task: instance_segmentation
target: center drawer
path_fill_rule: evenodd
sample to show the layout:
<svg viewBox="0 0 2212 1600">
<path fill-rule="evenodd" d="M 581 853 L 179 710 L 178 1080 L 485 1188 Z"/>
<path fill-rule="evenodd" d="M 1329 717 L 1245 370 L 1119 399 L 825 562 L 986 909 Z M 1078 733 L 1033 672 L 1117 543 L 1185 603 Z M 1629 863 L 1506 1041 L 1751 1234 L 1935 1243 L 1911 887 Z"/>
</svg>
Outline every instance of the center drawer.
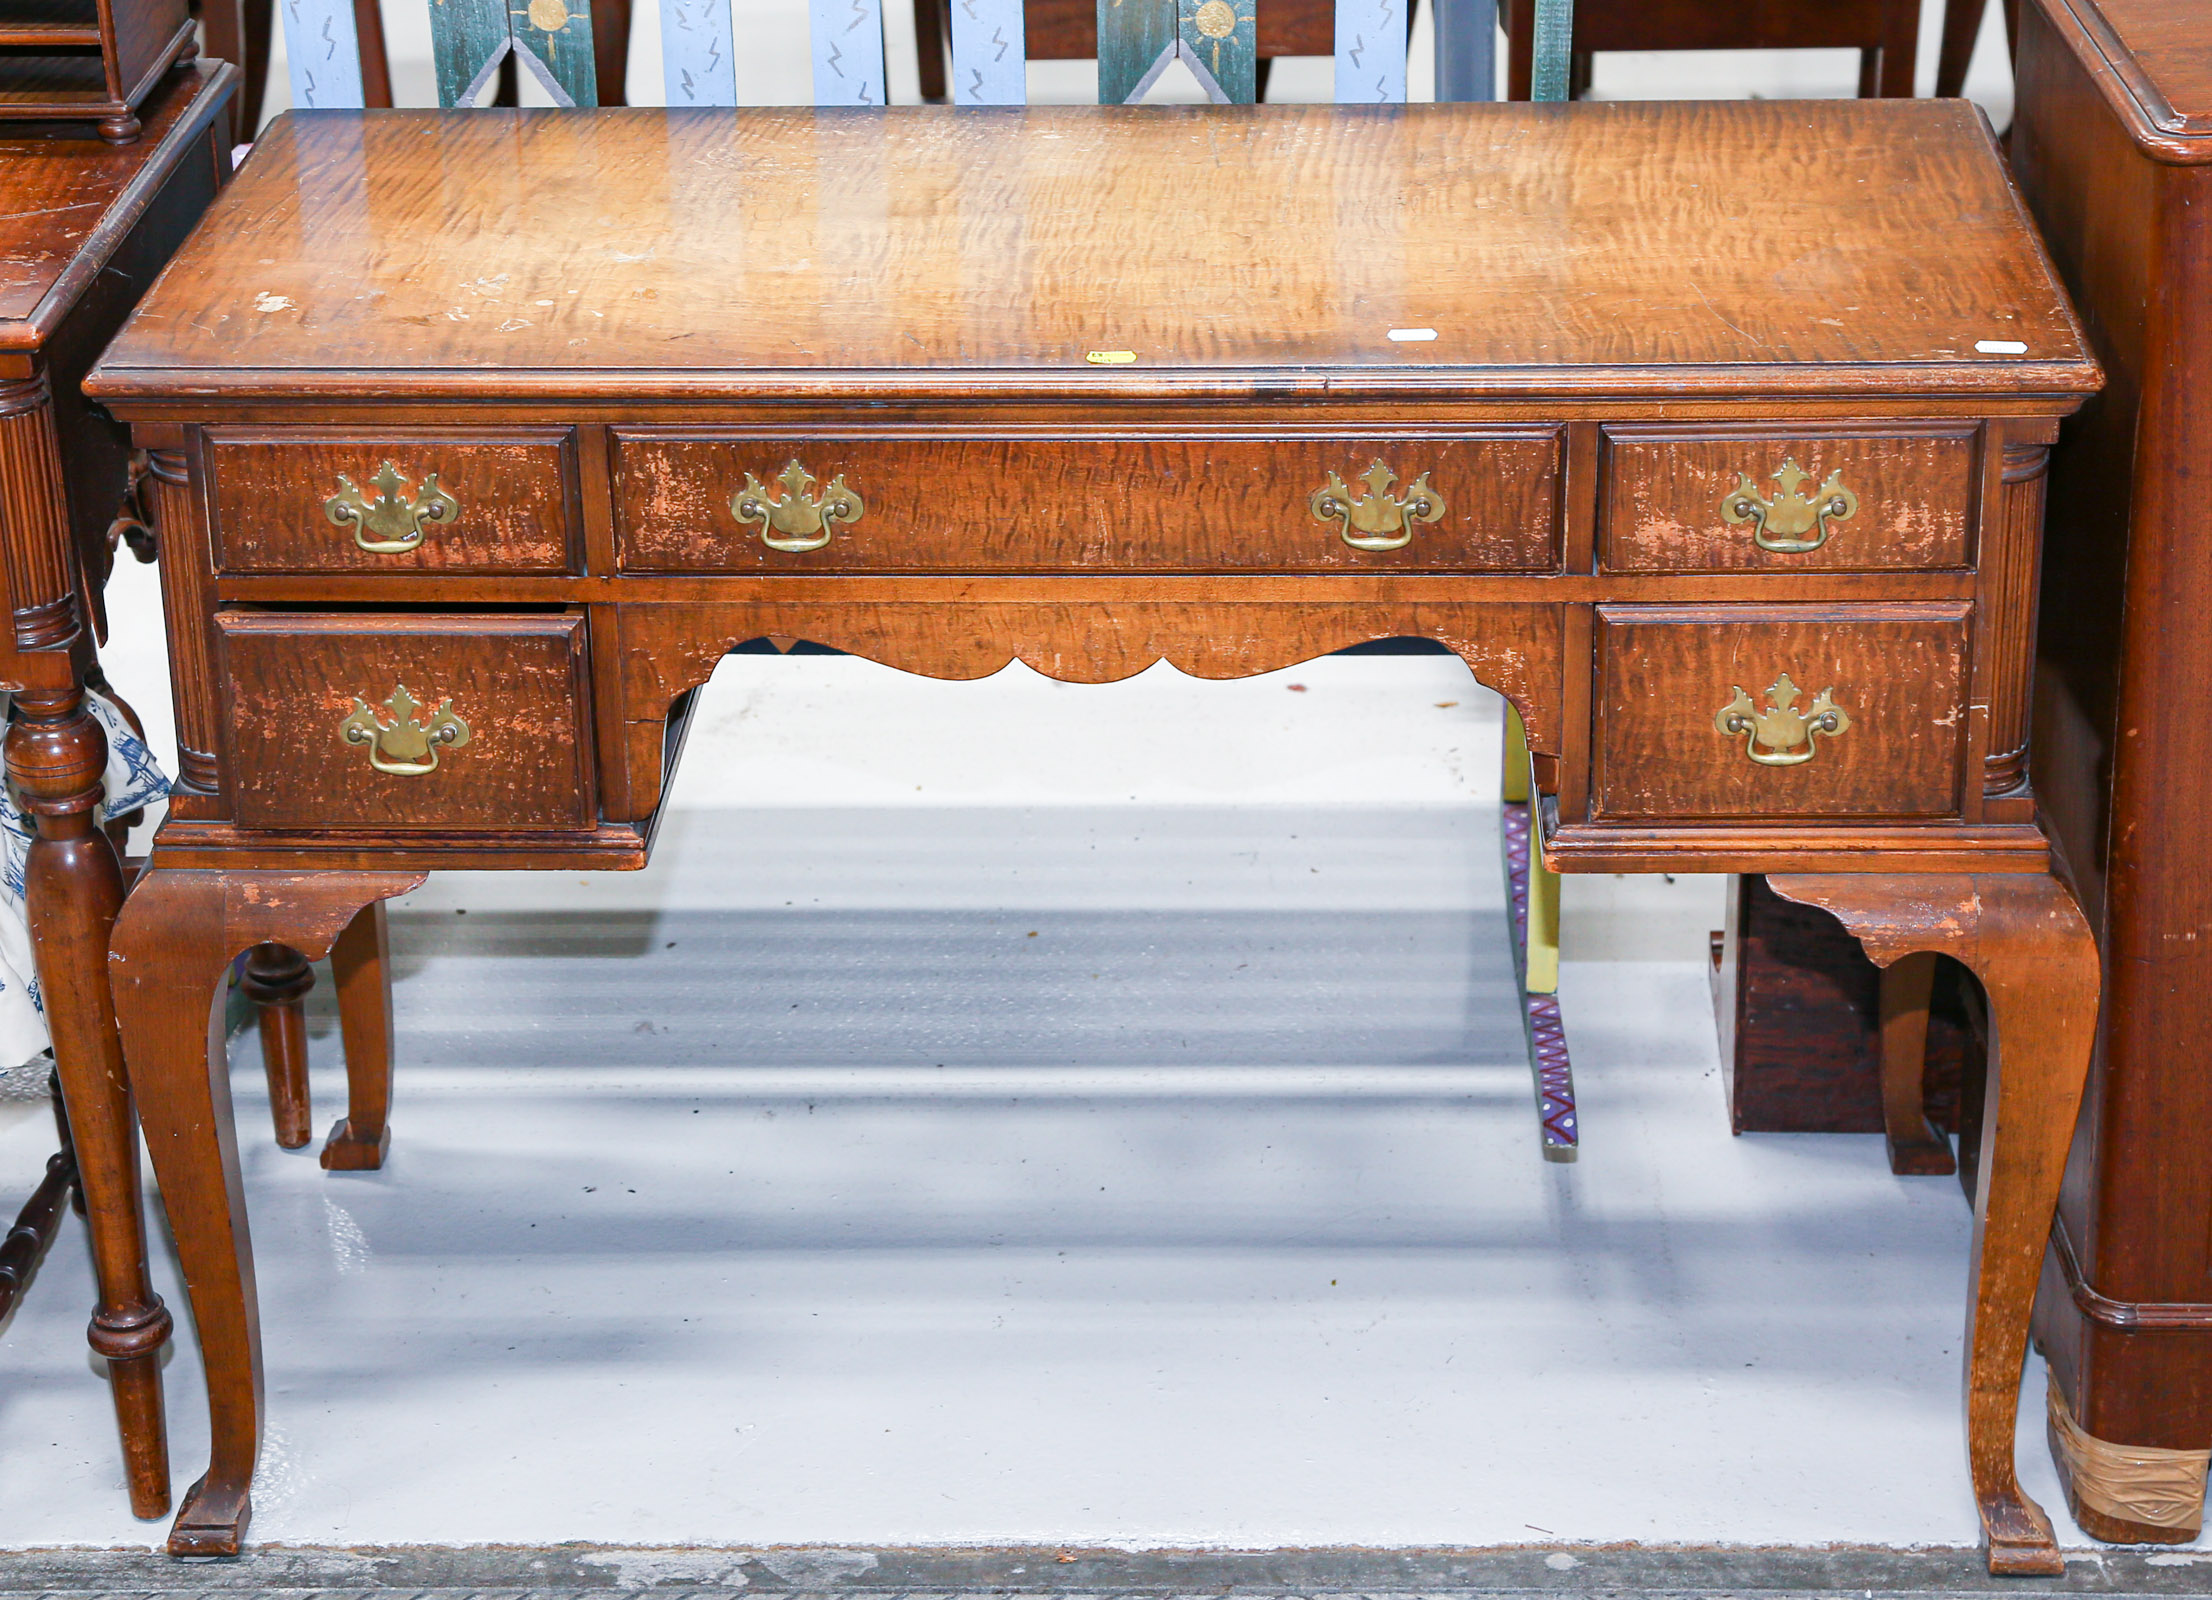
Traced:
<svg viewBox="0 0 2212 1600">
<path fill-rule="evenodd" d="M 617 430 L 614 476 L 619 564 L 631 572 L 1555 570 L 1558 560 L 1560 431 L 1553 427 L 1501 427 L 1442 436 L 1401 434 L 1140 436 L 1096 439 L 707 434 L 673 430 Z"/>
</svg>

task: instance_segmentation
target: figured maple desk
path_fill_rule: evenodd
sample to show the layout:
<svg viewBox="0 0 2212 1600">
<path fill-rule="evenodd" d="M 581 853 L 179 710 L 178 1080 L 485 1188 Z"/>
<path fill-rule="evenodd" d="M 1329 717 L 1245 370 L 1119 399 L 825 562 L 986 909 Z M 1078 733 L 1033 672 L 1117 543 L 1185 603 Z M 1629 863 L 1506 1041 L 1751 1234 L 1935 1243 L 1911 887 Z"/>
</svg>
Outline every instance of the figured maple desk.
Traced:
<svg viewBox="0 0 2212 1600">
<path fill-rule="evenodd" d="M 159 459 L 182 779 L 112 946 L 125 1049 L 192 1296 L 213 1406 L 213 1461 L 171 1534 L 180 1554 L 239 1548 L 263 1406 L 250 1254 L 211 1001 L 225 961 L 262 940 L 318 955 L 361 909 L 443 867 L 633 868 L 643 863 L 690 694 L 737 641 L 797 635 L 934 677 L 976 678 L 1016 658 L 1069 681 L 1116 680 L 1162 658 L 1206 678 L 1258 673 L 1381 636 L 1441 639 L 1524 718 L 1549 862 L 1562 871 L 1743 870 L 1840 914 L 1879 959 L 1948 951 L 1982 975 L 2004 1034 L 1969 1292 L 1968 1428 L 1973 1482 L 1997 1568 L 2060 1571 L 2048 1523 L 2016 1485 L 2011 1433 L 2029 1306 L 2087 1063 L 2099 987 L 2094 946 L 2050 856 L 2025 779 L 2027 659 L 2047 445 L 2100 377 L 1976 111 L 1955 101 L 1779 104 L 848 112 L 318 113 L 281 120 L 100 366 L 90 387 Z"/>
</svg>

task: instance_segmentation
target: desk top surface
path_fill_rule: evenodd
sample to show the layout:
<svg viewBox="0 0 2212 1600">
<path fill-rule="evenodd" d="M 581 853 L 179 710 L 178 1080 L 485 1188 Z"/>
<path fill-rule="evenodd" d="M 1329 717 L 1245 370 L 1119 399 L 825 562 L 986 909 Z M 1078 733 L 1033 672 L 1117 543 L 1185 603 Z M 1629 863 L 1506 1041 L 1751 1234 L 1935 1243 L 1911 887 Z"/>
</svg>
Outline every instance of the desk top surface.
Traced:
<svg viewBox="0 0 2212 1600">
<path fill-rule="evenodd" d="M 2091 69 L 2123 115 L 2165 159 L 2193 162 L 2212 161 L 2212 7 L 2203 0 L 2040 0 L 2063 37 Z"/>
<path fill-rule="evenodd" d="M 2081 394 L 2098 383 L 2079 330 L 1977 113 L 1962 101 L 1838 101 L 1403 107 L 1116 108 L 306 113 L 276 123 L 103 360 L 90 391 L 106 397 L 602 398 L 924 396 L 1606 394 L 1772 392 Z"/>
<path fill-rule="evenodd" d="M 200 135 L 234 88 L 236 72 L 220 63 L 202 62 L 170 74 L 141 107 L 144 129 L 134 143 L 115 147 L 96 138 L 89 123 L 13 124 L 0 139 L 0 350 L 38 348 L 93 279 L 183 153 Z"/>
</svg>

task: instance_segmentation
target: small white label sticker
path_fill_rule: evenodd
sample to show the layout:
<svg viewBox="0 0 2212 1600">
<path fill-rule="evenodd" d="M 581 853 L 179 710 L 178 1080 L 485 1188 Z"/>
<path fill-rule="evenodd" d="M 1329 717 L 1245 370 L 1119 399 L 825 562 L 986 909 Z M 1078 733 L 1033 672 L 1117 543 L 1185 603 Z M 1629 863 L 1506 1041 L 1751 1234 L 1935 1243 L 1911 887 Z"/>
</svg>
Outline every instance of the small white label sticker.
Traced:
<svg viewBox="0 0 2212 1600">
<path fill-rule="evenodd" d="M 1433 341 L 1438 337 L 1435 328 L 1413 327 L 1411 328 L 1395 328 L 1388 330 L 1387 337 L 1394 342 L 1418 342 Z"/>
<path fill-rule="evenodd" d="M 1979 353 L 1994 354 L 2022 355 L 2027 353 L 2028 346 L 2025 342 L 2010 340 L 1996 340 L 1987 339 L 1976 341 L 1975 348 Z"/>
</svg>

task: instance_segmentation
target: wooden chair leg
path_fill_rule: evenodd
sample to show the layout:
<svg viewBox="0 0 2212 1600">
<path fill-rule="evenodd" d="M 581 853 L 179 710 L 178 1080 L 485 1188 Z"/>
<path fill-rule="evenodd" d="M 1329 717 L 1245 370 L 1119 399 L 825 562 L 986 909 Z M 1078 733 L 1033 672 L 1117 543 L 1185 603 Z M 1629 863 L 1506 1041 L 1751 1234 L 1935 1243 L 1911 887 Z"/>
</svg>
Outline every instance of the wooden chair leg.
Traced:
<svg viewBox="0 0 2212 1600">
<path fill-rule="evenodd" d="M 322 1168 L 337 1171 L 377 1170 L 382 1166 L 390 1141 L 388 1118 L 391 1089 L 392 1011 L 386 907 L 380 899 L 360 911 L 336 940 L 331 955 L 348 1076 L 348 1115 L 333 1126 L 320 1157 Z"/>
<path fill-rule="evenodd" d="M 243 0 L 201 0 L 200 13 L 204 44 L 202 55 L 229 62 L 244 70 L 247 62 L 247 22 Z M 235 144 L 251 136 L 251 129 L 243 129 L 242 101 L 234 98 L 230 110 L 231 124 L 228 141 Z"/>
<path fill-rule="evenodd" d="M 626 84 L 632 21 L 631 0 L 593 0 L 591 15 L 595 77 L 598 102 L 602 107 L 627 105 Z"/>
<path fill-rule="evenodd" d="M 948 20 L 945 0 L 913 0 L 913 17 L 917 48 L 920 94 L 925 103 L 942 104 L 947 100 L 947 74 L 946 41 Z"/>
<path fill-rule="evenodd" d="M 1946 0 L 1934 90 L 1935 97 L 1955 98 L 1961 95 L 1989 0 Z"/>
<path fill-rule="evenodd" d="M 14 1223 L 0 1243 L 0 1320 L 4 1320 L 57 1233 L 63 1207 L 71 1195 L 78 1193 L 75 1159 L 57 1075 L 52 1084 L 52 1097 L 60 1143 L 56 1152 L 49 1160 L 41 1182 L 20 1210 Z"/>
<path fill-rule="evenodd" d="M 1529 101 L 1533 93 L 1534 27 L 1534 0 L 1507 0 L 1507 78 L 1506 99 L 1513 101 Z"/>
<path fill-rule="evenodd" d="M 277 1143 L 284 1149 L 301 1149 L 312 1137 L 312 1115 L 308 1075 L 308 1052 L 303 1000 L 314 984 L 313 968 L 294 951 L 274 943 L 260 945 L 248 952 L 240 980 L 241 989 L 258 1007 L 259 1035 Z"/>
<path fill-rule="evenodd" d="M 379 0 L 353 0 L 353 6 L 365 108 L 390 109 L 393 104 L 389 61 Z"/>
<path fill-rule="evenodd" d="M 87 1338 L 105 1359 L 123 1447 L 127 1489 L 136 1516 L 159 1516 L 170 1504 L 168 1453 L 158 1355 L 172 1320 L 148 1279 L 136 1122 L 108 985 L 108 940 L 123 896 L 120 860 L 94 817 L 106 760 L 106 734 L 84 706 L 82 689 L 72 680 L 58 687 L 30 687 L 18 693 L 5 741 L 6 766 L 36 823 L 26 862 L 26 909 L 86 1210 L 99 1296 Z"/>
<path fill-rule="evenodd" d="M 2052 874 L 2024 874 L 1776 875 L 1768 883 L 1782 897 L 1824 908 L 1842 920 L 1880 966 L 1929 950 L 1954 956 L 1979 977 L 1989 1001 L 1992 1033 L 1975 1210 L 1967 1348 L 1966 1420 L 1970 1468 L 1993 1575 L 2062 1575 L 2065 1567 L 2047 1516 L 2019 1487 L 2014 1456 L 2015 1426 L 2030 1316 L 2090 1063 L 2101 991 L 2101 973 L 2095 940 L 2069 889 Z"/>
<path fill-rule="evenodd" d="M 325 953 L 365 904 L 418 887 L 423 874 L 233 872 L 154 867 L 142 875 L 115 926 L 110 965 L 120 1035 L 192 1303 L 209 1395 L 211 1452 L 208 1470 L 184 1497 L 167 1544 L 179 1556 L 235 1556 L 250 1518 L 250 1492 L 262 1426 L 262 1369 L 250 1241 L 239 1176 L 216 980 L 239 951 L 261 943 L 283 943 L 308 961 Z"/>
<path fill-rule="evenodd" d="M 1925 1086 L 1929 1008 L 1938 957 L 1927 952 L 1902 957 L 1880 971 L 1879 990 L 1881 1081 L 1886 1145 L 1892 1172 L 1899 1175 L 1952 1175 L 1957 1168 L 1948 1140 L 1926 1117 Z"/>
<path fill-rule="evenodd" d="M 274 23 L 274 0 L 241 0 L 241 47 L 244 59 L 238 62 L 242 77 L 236 108 L 236 121 L 240 143 L 250 141 L 257 136 L 266 96 L 266 88 L 271 60 Z"/>
<path fill-rule="evenodd" d="M 1874 92 L 1884 98 L 1913 98 L 1917 63 L 1919 4 L 1906 0 L 1891 5 L 1881 49 L 1879 77 Z"/>
</svg>

